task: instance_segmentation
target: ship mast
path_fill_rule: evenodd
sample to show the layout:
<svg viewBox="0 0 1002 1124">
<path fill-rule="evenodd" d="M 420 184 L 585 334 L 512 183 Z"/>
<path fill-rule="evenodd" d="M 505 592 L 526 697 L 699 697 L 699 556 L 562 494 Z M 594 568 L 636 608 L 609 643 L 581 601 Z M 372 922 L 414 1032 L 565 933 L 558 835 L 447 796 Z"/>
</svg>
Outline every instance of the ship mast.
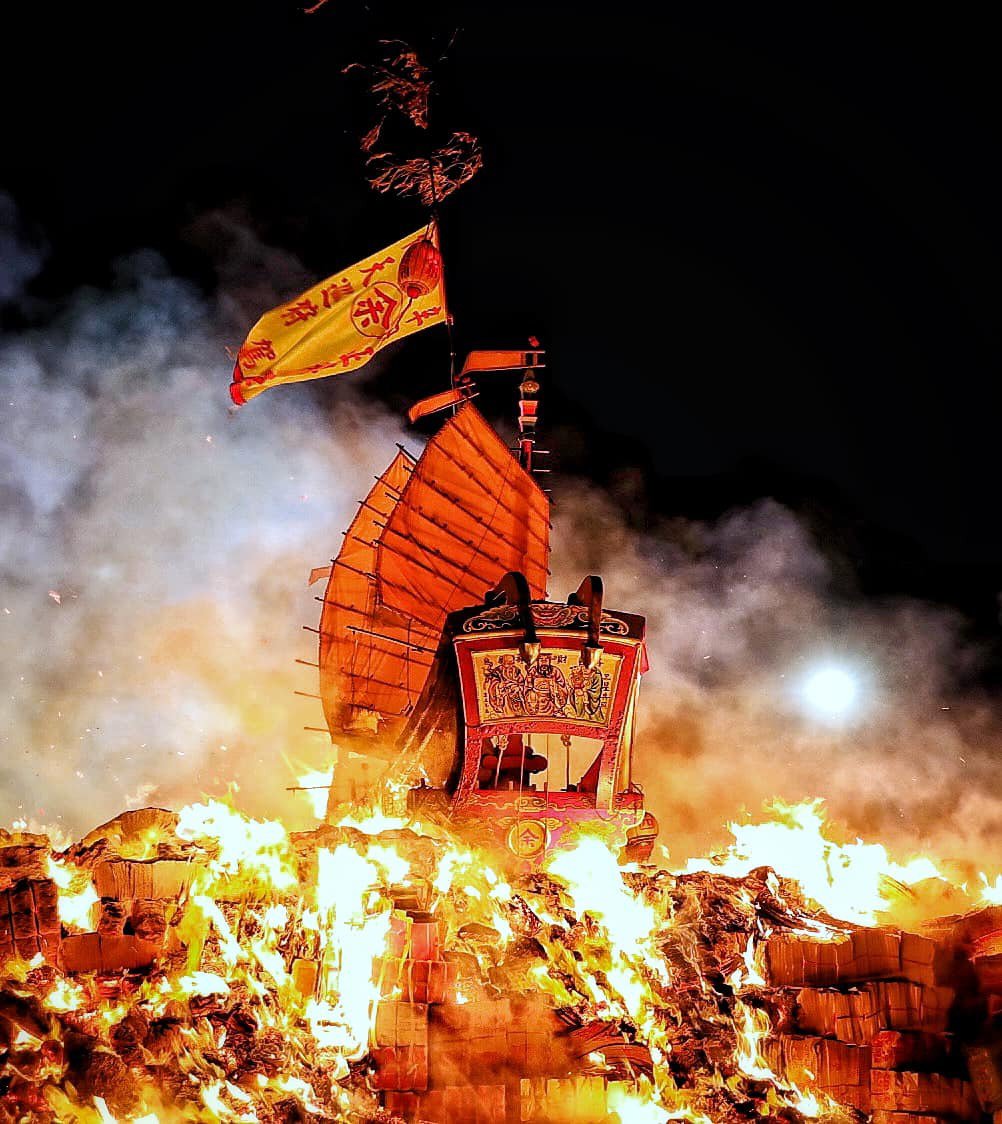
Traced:
<svg viewBox="0 0 1002 1124">
<path fill-rule="evenodd" d="M 537 361 L 541 353 L 535 352 L 525 352 L 526 367 L 519 388 L 519 413 L 518 417 L 519 433 L 518 455 L 520 465 L 529 473 L 534 472 L 533 457 L 535 449 L 535 439 L 538 414 L 540 384 L 535 375 L 534 368 L 539 365 Z"/>
</svg>

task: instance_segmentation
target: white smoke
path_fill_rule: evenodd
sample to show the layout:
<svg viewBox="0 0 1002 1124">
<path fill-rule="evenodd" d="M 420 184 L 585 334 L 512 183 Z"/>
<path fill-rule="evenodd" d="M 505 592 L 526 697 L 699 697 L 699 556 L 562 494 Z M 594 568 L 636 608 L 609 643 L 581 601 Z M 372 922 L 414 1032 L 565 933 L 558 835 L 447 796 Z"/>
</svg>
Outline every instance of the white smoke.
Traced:
<svg viewBox="0 0 1002 1124">
<path fill-rule="evenodd" d="M 900 598 L 865 602 L 836 592 L 832 564 L 795 514 L 768 499 L 709 523 L 673 522 L 640 537 L 627 529 L 611 498 L 583 485 L 560 490 L 554 558 L 560 566 L 553 589 L 562 595 L 590 571 L 604 575 L 607 605 L 647 615 L 651 669 L 643 684 L 635 770 L 662 825 L 661 839 L 679 860 L 726 841 L 721 825 L 745 811 L 757 815 L 767 800 L 824 797 L 833 816 L 853 833 L 885 839 L 901 850 L 933 850 L 945 858 L 998 863 L 996 836 L 1002 820 L 1002 776 L 995 765 L 1002 743 L 997 713 L 965 684 L 979 656 L 965 639 L 964 621 L 949 609 Z M 801 686 L 808 669 L 836 662 L 860 679 L 859 707 L 839 725 L 820 721 L 804 708 Z"/>
<path fill-rule="evenodd" d="M 315 691 L 315 673 L 294 663 L 296 657 L 315 660 L 315 637 L 299 628 L 319 615 L 305 576 L 335 554 L 355 505 L 401 435 L 381 411 L 346 394 L 332 419 L 313 407 L 308 390 L 290 387 L 234 414 L 226 392 L 231 368 L 218 324 L 236 321 L 233 289 L 210 307 L 190 285 L 171 277 L 156 254 L 142 253 L 121 263 L 114 292 L 80 291 L 46 326 L 0 343 L 0 628 L 5 656 L 0 669 L 5 714 L 0 743 L 0 823 L 22 818 L 84 831 L 139 800 L 172 803 L 240 784 L 245 805 L 280 811 L 286 784 L 295 783 L 285 756 L 317 765 L 328 755 L 326 736 L 304 732 L 303 725 L 323 726 L 318 702 L 293 696 L 293 689 Z M 259 279 L 253 296 L 265 307 L 277 294 Z M 245 231 L 239 241 L 245 261 L 254 241 Z M 288 286 L 289 270 L 279 270 L 278 285 Z"/>
</svg>

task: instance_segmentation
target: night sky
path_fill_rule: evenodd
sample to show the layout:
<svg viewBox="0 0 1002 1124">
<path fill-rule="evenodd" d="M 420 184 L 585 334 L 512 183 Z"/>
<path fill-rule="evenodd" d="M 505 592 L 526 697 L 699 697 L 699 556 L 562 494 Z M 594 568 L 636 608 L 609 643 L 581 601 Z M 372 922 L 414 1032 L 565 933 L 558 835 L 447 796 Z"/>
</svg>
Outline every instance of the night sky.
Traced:
<svg viewBox="0 0 1002 1124">
<path fill-rule="evenodd" d="M 23 10 L 24 34 L 9 45 L 1 81 L 7 85 L 1 184 L 48 255 L 24 306 L 5 312 L 8 329 L 42 320 L 79 285 L 109 285 L 115 259 L 141 246 L 159 250 L 175 272 L 213 290 L 220 251 L 203 216 L 223 209 L 321 277 L 399 237 L 422 222 L 417 205 L 376 195 L 366 185 L 356 137 L 372 121 L 360 82 L 340 75 L 346 62 L 373 57 L 379 38 L 405 37 L 431 62 L 447 51 L 431 111 L 434 136 L 465 128 L 483 141 L 486 167 L 442 209 L 443 239 L 459 348 L 520 345 L 536 334 L 549 352 L 544 406 L 557 468 L 587 475 L 610 487 L 638 529 L 666 516 L 710 517 L 768 494 L 802 514 L 842 566 L 846 591 L 872 596 L 903 593 L 957 605 L 990 644 L 998 630 L 1002 529 L 998 516 L 1000 394 L 997 40 L 970 10 L 848 12 L 834 7 L 647 9 L 615 4 L 599 19 L 586 6 L 385 4 L 332 0 L 310 17 L 285 0 L 182 3 Z M 445 385 L 446 342 L 439 328 L 410 343 L 359 385 L 396 409 Z M 310 389 L 322 405 L 332 392 L 319 382 Z M 498 408 L 508 388 L 484 400 Z"/>
</svg>

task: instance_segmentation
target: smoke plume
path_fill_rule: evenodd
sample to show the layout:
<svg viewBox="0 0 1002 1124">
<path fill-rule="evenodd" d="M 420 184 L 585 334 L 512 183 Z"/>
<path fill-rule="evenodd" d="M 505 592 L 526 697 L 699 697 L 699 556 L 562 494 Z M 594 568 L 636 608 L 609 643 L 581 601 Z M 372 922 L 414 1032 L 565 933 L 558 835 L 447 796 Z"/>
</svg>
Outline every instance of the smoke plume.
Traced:
<svg viewBox="0 0 1002 1124">
<path fill-rule="evenodd" d="M 706 524 L 676 521 L 641 536 L 628 531 L 610 497 L 583 485 L 561 489 L 554 555 L 556 592 L 572 589 L 586 572 L 604 575 L 607 605 L 646 613 L 651 669 L 643 680 L 636 770 L 661 825 L 661 841 L 679 861 L 726 841 L 721 825 L 746 811 L 757 817 L 766 801 L 824 797 L 831 815 L 850 834 L 885 843 L 899 853 L 930 851 L 946 859 L 993 862 L 1002 818 L 1002 777 L 995 764 L 1002 740 L 997 716 L 985 700 L 966 688 L 980 656 L 965 638 L 965 622 L 950 609 L 901 598 L 879 601 L 847 598 L 835 582 L 836 566 L 793 513 L 768 498 Z M 808 711 L 803 686 L 813 669 L 842 667 L 859 683 L 856 703 L 838 721 Z"/>
<path fill-rule="evenodd" d="M 226 252 L 219 293 L 210 303 L 148 251 L 120 262 L 113 291 L 81 290 L 41 328 L 4 339 L 0 348 L 0 521 L 0 624 L 4 645 L 0 823 L 21 819 L 80 833 L 137 802 L 175 804 L 239 784 L 242 804 L 256 812 L 306 811 L 283 788 L 296 782 L 288 759 L 316 765 L 328 759 L 327 737 L 302 728 L 323 725 L 318 702 L 292 694 L 316 691 L 314 671 L 293 661 L 315 659 L 315 637 L 300 629 L 319 615 L 306 581 L 311 566 L 328 563 L 361 495 L 400 434 L 381 412 L 348 392 L 330 421 L 299 387 L 273 397 L 264 408 L 232 412 L 226 390 L 232 365 L 222 344 L 241 339 L 240 327 L 299 280 L 295 263 L 261 246 L 240 225 L 215 215 L 206 222 Z M 31 271 L 18 261 L 3 280 L 10 300 Z"/>
<path fill-rule="evenodd" d="M 299 628 L 319 615 L 305 576 L 335 553 L 356 501 L 392 454 L 397 424 L 348 385 L 331 420 L 317 409 L 308 387 L 285 388 L 234 414 L 226 396 L 230 366 L 222 343 L 237 341 L 257 313 L 307 280 L 297 261 L 261 245 L 242 223 L 212 214 L 192 233 L 223 249 L 217 292 L 210 301 L 147 252 L 122 261 L 112 290 L 83 289 L 39 326 L 0 343 L 0 631 L 4 646 L 0 823 L 23 819 L 79 834 L 136 802 L 176 804 L 238 784 L 242 805 L 253 812 L 307 817 L 304 804 L 283 791 L 295 778 L 289 759 L 314 767 L 326 765 L 326 738 L 302 728 L 323 725 L 318 702 L 292 693 L 315 690 L 315 674 L 293 661 L 315 659 L 314 637 Z M 832 563 L 794 515 L 769 499 L 706 524 L 676 522 L 641 536 L 627 529 L 612 499 L 584 483 L 559 482 L 551 594 L 562 597 L 590 571 L 604 575 L 608 605 L 647 615 L 651 668 L 643 685 L 636 771 L 662 824 L 661 838 L 677 861 L 725 840 L 724 822 L 771 799 L 822 796 L 849 831 L 884 839 L 899 851 L 930 850 L 947 857 L 988 857 L 1002 819 L 1002 775 L 992 763 L 1000 743 L 997 719 L 984 701 L 958 689 L 978 657 L 964 642 L 963 622 L 948 610 L 909 601 L 865 602 L 834 593 Z M 859 706 L 839 724 L 804 714 L 800 686 L 809 669 L 830 660 L 851 669 L 860 682 Z M 42 261 L 0 199 L 1 300 L 15 301 Z"/>
<path fill-rule="evenodd" d="M 0 191 L 0 308 L 13 301 L 21 295 L 26 284 L 34 278 L 42 267 L 44 256 L 36 240 L 29 237 L 22 228 L 16 205 L 9 195 Z"/>
</svg>

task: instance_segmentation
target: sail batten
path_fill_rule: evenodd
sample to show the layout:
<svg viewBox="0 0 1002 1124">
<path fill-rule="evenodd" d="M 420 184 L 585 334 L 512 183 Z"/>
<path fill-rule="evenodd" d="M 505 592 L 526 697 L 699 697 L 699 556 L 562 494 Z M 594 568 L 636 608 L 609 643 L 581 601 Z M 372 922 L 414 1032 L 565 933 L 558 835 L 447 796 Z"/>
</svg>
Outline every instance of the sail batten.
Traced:
<svg viewBox="0 0 1002 1124">
<path fill-rule="evenodd" d="M 534 537 L 542 548 L 549 552 L 548 532 L 551 528 L 548 511 L 549 503 L 545 496 L 532 479 L 525 474 L 542 501 L 546 516 L 546 534 L 541 534 L 530 527 L 529 533 Z M 470 481 L 511 515 L 516 516 L 515 511 L 503 501 L 501 497 L 494 494 L 488 485 L 478 478 L 474 478 Z M 476 456 L 485 457 L 484 451 L 465 433 L 457 434 L 474 452 Z M 511 458 L 511 453 L 498 438 L 499 445 Z"/>
<path fill-rule="evenodd" d="M 440 561 L 439 554 L 422 550 L 423 558 L 402 550 L 398 547 L 385 544 L 383 548 L 385 554 L 396 557 L 402 563 L 413 566 L 429 574 L 440 582 L 452 583 L 453 579 L 432 565 L 432 561 Z M 383 582 L 387 589 L 401 591 L 405 596 L 410 597 L 412 593 L 412 588 L 397 582 L 391 582 L 383 578 Z M 469 586 L 467 592 L 476 599 L 479 583 L 477 587 Z M 414 616 L 413 610 L 407 610 Z"/>
<path fill-rule="evenodd" d="M 411 631 L 421 637 L 437 641 L 440 633 L 428 622 L 412 619 L 410 623 Z M 363 608 L 347 605 L 342 603 L 320 598 L 314 598 L 325 605 L 332 606 L 346 613 L 351 613 L 365 620 L 372 620 L 372 615 Z"/>
<path fill-rule="evenodd" d="M 450 526 L 447 522 L 427 513 L 421 508 L 416 508 L 417 514 L 431 523 L 436 527 L 466 547 L 477 549 L 480 554 L 494 562 L 501 564 L 502 560 L 495 555 L 477 546 L 470 540 L 463 537 Z M 477 518 L 469 512 L 472 518 Z"/>
<path fill-rule="evenodd" d="M 320 689 L 326 719 L 333 739 L 352 731 L 368 730 L 370 735 L 378 732 L 379 714 L 392 714 L 400 722 L 427 677 L 429 661 L 415 659 L 417 653 L 390 648 L 374 638 L 354 632 L 355 627 L 374 623 L 378 615 L 382 632 L 399 634 L 403 640 L 413 625 L 394 614 L 395 625 L 385 619 L 379 602 L 375 570 L 378 547 L 378 529 L 375 524 L 388 518 L 409 478 L 413 465 L 401 451 L 374 483 L 345 534 L 340 553 L 333 563 L 322 610 L 319 651 Z M 429 635 L 435 626 L 428 622 Z"/>
<path fill-rule="evenodd" d="M 545 495 L 471 403 L 467 402 L 439 430 L 416 461 L 403 447 L 360 504 L 331 569 L 321 620 L 320 653 L 321 694 L 332 739 L 352 738 L 351 747 L 364 750 L 364 740 L 383 749 L 395 739 L 428 677 L 447 613 L 479 603 L 509 569 L 524 572 L 533 598 L 545 597 L 550 506 Z"/>
<path fill-rule="evenodd" d="M 446 491 L 431 481 L 426 481 L 426 486 L 450 504 L 458 505 L 462 502 L 460 498 Z M 507 542 L 497 529 L 491 526 L 478 516 L 471 512 L 468 513 L 478 525 L 503 544 Z"/>
<path fill-rule="evenodd" d="M 459 570 L 462 576 L 470 578 L 475 583 L 466 588 L 475 594 L 485 592 L 494 582 L 493 571 L 478 573 L 473 570 L 472 562 L 464 564 L 451 558 L 438 549 L 430 550 L 423 548 L 414 537 L 387 527 L 387 533 L 398 535 L 422 553 L 449 567 Z M 392 550 L 400 557 L 433 573 L 442 580 L 449 582 L 454 580 L 447 575 L 423 563 L 413 554 L 393 546 Z M 482 552 L 477 552 L 475 544 L 464 543 L 467 548 L 475 558 L 485 557 Z M 406 588 L 397 583 L 386 582 L 387 585 L 399 589 Z M 492 559 L 499 566 L 503 566 L 502 559 Z"/>
</svg>

